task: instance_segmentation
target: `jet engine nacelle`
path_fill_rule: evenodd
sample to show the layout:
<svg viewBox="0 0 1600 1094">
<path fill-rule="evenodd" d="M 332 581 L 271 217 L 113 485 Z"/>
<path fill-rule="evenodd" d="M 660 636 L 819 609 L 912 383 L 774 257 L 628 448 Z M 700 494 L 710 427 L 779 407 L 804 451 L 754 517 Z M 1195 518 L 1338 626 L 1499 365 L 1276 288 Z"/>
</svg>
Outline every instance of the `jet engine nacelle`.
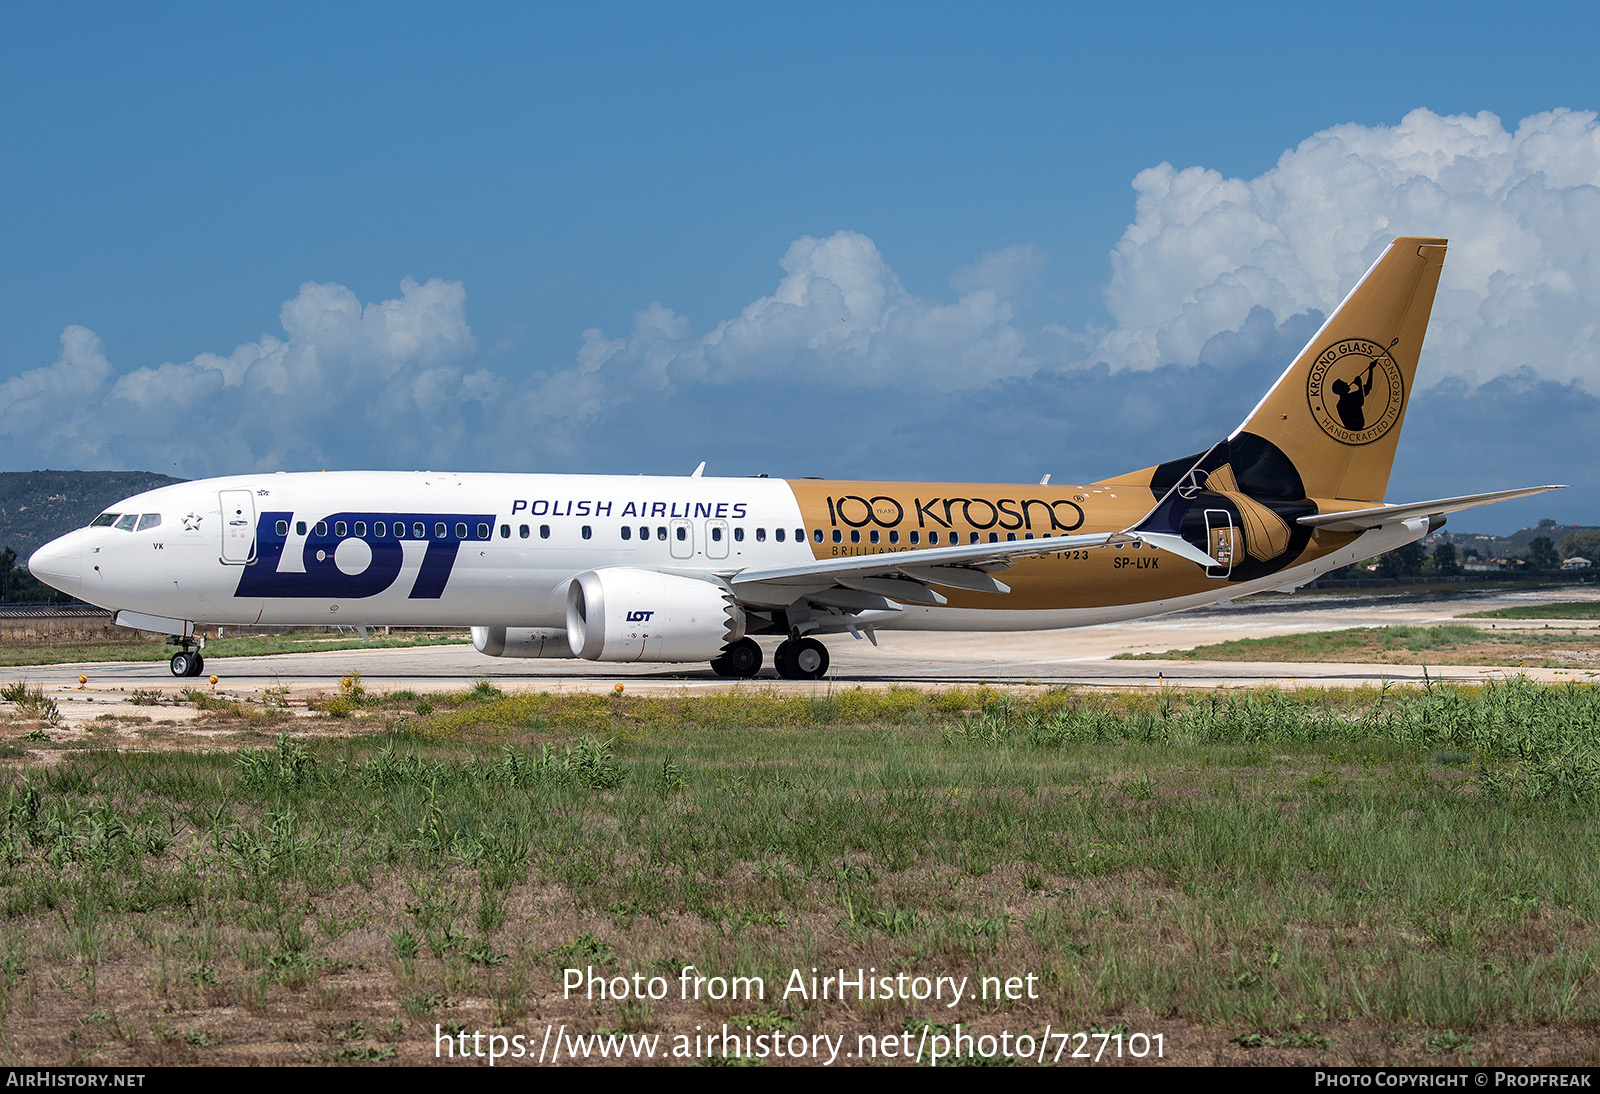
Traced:
<svg viewBox="0 0 1600 1094">
<path fill-rule="evenodd" d="M 746 614 L 723 586 L 705 580 L 633 568 L 617 567 L 589 571 L 576 576 L 567 587 L 567 635 L 572 655 L 598 661 L 679 662 L 716 659 L 726 645 L 745 636 Z"/>
<path fill-rule="evenodd" d="M 569 658 L 573 656 L 568 640 L 567 631 L 563 628 L 471 627 L 472 642 L 477 651 L 488 656 L 516 658 Z"/>
</svg>

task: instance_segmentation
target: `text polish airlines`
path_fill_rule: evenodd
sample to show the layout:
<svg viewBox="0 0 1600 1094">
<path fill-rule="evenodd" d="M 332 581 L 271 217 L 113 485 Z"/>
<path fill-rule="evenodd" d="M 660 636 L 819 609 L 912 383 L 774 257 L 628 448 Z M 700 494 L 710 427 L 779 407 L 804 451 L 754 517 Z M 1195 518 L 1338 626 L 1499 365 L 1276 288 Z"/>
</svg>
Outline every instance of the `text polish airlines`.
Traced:
<svg viewBox="0 0 1600 1094">
<path fill-rule="evenodd" d="M 1556 488 L 1545 486 L 1404 504 L 1383 501 L 1446 248 L 1444 239 L 1396 238 L 1241 425 L 1207 451 L 1082 486 L 603 476 L 357 472 L 247 475 L 166 486 L 128 499 L 32 555 L 30 572 L 57 589 L 111 610 L 121 625 L 174 636 L 173 674 L 199 675 L 196 624 L 468 626 L 484 655 L 640 662 L 709 662 L 724 676 L 754 676 L 763 662 L 754 636 L 783 636 L 773 661 L 784 679 L 819 679 L 830 659 L 818 636 L 879 629 L 1024 630 L 1086 625 L 1169 612 L 1268 589 L 1293 588 L 1331 570 L 1417 540 L 1455 511 Z"/>
</svg>

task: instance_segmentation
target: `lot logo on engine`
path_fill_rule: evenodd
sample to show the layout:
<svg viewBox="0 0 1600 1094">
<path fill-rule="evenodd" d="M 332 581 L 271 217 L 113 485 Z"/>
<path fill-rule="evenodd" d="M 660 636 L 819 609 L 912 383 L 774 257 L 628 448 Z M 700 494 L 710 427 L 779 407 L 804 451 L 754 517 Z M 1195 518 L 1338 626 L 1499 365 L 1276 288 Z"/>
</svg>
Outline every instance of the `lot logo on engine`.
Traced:
<svg viewBox="0 0 1600 1094">
<path fill-rule="evenodd" d="M 646 611 L 631 611 L 626 614 L 626 622 L 640 622 L 649 621 L 654 613 L 653 609 Z"/>
</svg>

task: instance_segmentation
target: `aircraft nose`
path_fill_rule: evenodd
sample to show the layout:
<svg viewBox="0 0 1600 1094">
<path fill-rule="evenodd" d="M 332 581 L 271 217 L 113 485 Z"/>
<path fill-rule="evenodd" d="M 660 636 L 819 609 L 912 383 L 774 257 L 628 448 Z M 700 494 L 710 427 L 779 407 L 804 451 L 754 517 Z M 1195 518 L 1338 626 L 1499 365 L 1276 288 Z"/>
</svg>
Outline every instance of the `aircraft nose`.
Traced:
<svg viewBox="0 0 1600 1094">
<path fill-rule="evenodd" d="M 76 531 L 48 543 L 38 549 L 29 559 L 28 569 L 35 578 L 52 587 L 73 596 L 79 596 L 82 586 L 83 553 L 81 533 Z"/>
</svg>

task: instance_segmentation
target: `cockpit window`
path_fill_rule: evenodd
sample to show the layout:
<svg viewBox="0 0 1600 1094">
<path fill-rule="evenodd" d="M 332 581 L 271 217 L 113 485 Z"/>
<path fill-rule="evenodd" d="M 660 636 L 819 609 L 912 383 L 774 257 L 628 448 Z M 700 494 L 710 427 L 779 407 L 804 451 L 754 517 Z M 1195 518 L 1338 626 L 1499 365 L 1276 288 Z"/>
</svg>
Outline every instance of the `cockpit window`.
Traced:
<svg viewBox="0 0 1600 1094">
<path fill-rule="evenodd" d="M 116 521 L 115 526 L 118 530 L 133 531 L 138 519 L 138 514 L 126 514 Z"/>
<path fill-rule="evenodd" d="M 90 527 L 104 527 L 111 526 L 117 519 L 119 514 L 109 512 L 100 515 L 92 521 Z"/>
<path fill-rule="evenodd" d="M 138 531 L 144 531 L 158 527 L 161 523 L 161 515 L 152 513 L 141 515 L 138 526 Z"/>
</svg>

